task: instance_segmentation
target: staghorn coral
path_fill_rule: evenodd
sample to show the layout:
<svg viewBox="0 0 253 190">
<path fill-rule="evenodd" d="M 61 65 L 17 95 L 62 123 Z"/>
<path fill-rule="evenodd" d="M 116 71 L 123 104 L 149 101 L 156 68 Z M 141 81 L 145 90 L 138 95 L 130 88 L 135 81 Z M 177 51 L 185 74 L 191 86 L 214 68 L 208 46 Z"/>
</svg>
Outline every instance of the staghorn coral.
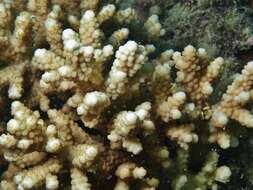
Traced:
<svg viewBox="0 0 253 190">
<path fill-rule="evenodd" d="M 246 105 L 252 98 L 252 61 L 247 64 L 240 75 L 237 75 L 220 101 L 214 103 L 210 100 L 224 62 L 223 58 L 210 59 L 205 49 L 201 48 L 197 49 L 190 45 L 186 46 L 182 52 L 167 49 L 161 52 L 156 46 L 166 33 L 156 14 L 143 21 L 133 7 L 122 7 L 112 1 L 79 1 L 45 0 L 41 1 L 29 0 L 26 6 L 19 6 L 13 11 L 15 3 L 11 1 L 1 2 L 2 20 L 1 34 L 3 39 L 1 59 L 4 63 L 0 71 L 1 104 L 7 108 L 1 111 L 1 116 L 0 149 L 1 176 L 0 188 L 4 190 L 25 189 L 113 189 L 117 190 L 132 189 L 150 190 L 171 188 L 175 190 L 194 189 L 200 190 L 215 189 L 227 183 L 233 171 L 222 160 L 220 152 L 233 147 L 237 138 L 229 124 L 234 121 L 238 125 L 252 127 L 252 116 Z M 16 14 L 14 32 L 9 28 Z M 205 152 L 200 156 L 195 152 L 199 150 Z M 240 119 L 242 115 L 247 119 Z"/>
<path fill-rule="evenodd" d="M 172 173 L 171 175 L 176 175 L 176 176 L 172 184 L 173 188 L 177 190 L 182 189 L 217 189 L 217 185 L 212 183 L 215 180 L 223 183 L 227 181 L 231 174 L 231 173 L 230 169 L 226 166 L 221 166 L 217 168 L 217 164 L 218 160 L 219 157 L 217 153 L 213 152 L 212 151 L 208 153 L 208 156 L 199 172 L 195 175 L 190 172 L 189 171 L 187 167 L 187 151 L 180 151 L 178 152 L 179 156 L 179 159 L 175 161 L 175 166 L 179 168 L 178 172 L 175 174 Z"/>
</svg>

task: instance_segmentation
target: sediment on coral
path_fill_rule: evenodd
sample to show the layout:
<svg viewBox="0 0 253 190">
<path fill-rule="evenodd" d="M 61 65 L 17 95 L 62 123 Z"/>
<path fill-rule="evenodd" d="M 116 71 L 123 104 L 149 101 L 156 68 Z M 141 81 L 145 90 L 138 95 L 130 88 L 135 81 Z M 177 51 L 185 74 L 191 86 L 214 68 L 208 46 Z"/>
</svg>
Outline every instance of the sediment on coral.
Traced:
<svg viewBox="0 0 253 190">
<path fill-rule="evenodd" d="M 115 1 L 78 1 L 48 0 L 38 1 L 30 0 L 25 4 L 20 5 L 19 1 L 1 1 L 0 6 L 0 59 L 1 63 L 0 76 L 0 117 L 0 138 L 0 189 L 6 190 L 23 189 L 67 189 L 77 190 L 82 189 L 105 189 L 124 190 L 133 189 L 150 190 L 171 188 L 175 190 L 194 189 L 204 190 L 215 189 L 228 183 L 233 172 L 228 163 L 224 162 L 221 152 L 237 146 L 238 137 L 234 131 L 253 127 L 253 117 L 247 105 L 252 100 L 253 62 L 248 62 L 239 74 L 235 76 L 233 81 L 221 98 L 214 103 L 211 99 L 225 62 L 222 57 L 212 58 L 204 48 L 197 48 L 192 45 L 186 45 L 183 50 L 172 50 L 169 46 L 163 51 L 155 46 L 164 39 L 167 32 L 155 13 L 146 18 L 141 16 L 134 7 L 123 6 Z"/>
</svg>

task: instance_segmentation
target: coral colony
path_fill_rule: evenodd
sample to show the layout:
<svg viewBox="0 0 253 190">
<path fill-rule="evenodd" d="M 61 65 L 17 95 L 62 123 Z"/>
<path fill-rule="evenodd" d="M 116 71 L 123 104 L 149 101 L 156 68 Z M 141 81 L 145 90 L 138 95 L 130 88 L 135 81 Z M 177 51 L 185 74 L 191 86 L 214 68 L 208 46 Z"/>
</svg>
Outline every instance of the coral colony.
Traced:
<svg viewBox="0 0 253 190">
<path fill-rule="evenodd" d="M 173 50 L 169 47 L 163 50 L 156 45 L 158 41 L 166 40 L 166 29 L 161 23 L 156 13 L 140 20 L 138 11 L 133 7 L 120 6 L 118 1 L 85 0 L 79 1 L 55 0 L 2 0 L 0 4 L 0 122 L 0 190 L 57 190 L 91 190 L 107 189 L 116 190 L 153 190 L 157 189 L 188 190 L 216 190 L 228 183 L 233 172 L 229 166 L 219 161 L 219 150 L 226 150 L 238 146 L 238 137 L 230 132 L 231 122 L 237 122 L 236 128 L 253 128 L 253 116 L 247 106 L 253 98 L 252 84 L 253 80 L 253 62 L 247 62 L 241 72 L 235 75 L 231 84 L 224 88 L 224 93 L 217 102 L 209 101 L 218 82 L 225 62 L 222 57 L 212 58 L 204 48 L 199 48 L 188 45 L 182 50 Z M 205 149 L 205 154 L 198 155 L 199 146 Z M 196 156 L 201 158 L 196 162 Z"/>
</svg>

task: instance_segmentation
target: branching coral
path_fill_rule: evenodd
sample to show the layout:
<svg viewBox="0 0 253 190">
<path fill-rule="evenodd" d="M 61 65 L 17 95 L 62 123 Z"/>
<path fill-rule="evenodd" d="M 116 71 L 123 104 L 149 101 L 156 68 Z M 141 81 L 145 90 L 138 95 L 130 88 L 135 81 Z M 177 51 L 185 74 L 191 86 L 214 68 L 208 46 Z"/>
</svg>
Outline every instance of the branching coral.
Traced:
<svg viewBox="0 0 253 190">
<path fill-rule="evenodd" d="M 227 90 L 220 102 L 213 105 L 210 99 L 224 61 L 221 57 L 210 59 L 204 48 L 197 49 L 189 45 L 181 52 L 168 49 L 162 52 L 154 46 L 165 33 L 157 15 L 152 15 L 143 22 L 133 7 L 119 8 L 118 3 L 110 4 L 106 1 L 36 1 L 30 0 L 26 7 L 22 6 L 14 11 L 12 2 L 2 2 L 0 9 L 2 22 L 1 35 L 4 43 L 0 45 L 2 55 L 0 59 L 5 63 L 0 71 L 1 103 L 6 99 L 6 107 L 5 118 L 1 118 L 0 153 L 1 163 L 7 167 L 1 176 L 0 188 L 4 190 L 25 189 L 99 189 L 103 188 L 119 190 L 136 189 L 149 190 L 171 188 L 177 190 L 190 188 L 202 190 L 219 187 L 219 183 L 227 183 L 231 174 L 230 168 L 218 160 L 219 153 L 210 148 L 225 149 L 230 148 L 232 136 L 228 126 L 230 118 L 248 127 L 252 127 L 252 116 L 244 107 L 252 97 L 252 62 L 249 62 Z M 193 170 L 191 160 L 195 155 L 191 152 L 197 146 L 205 146 L 207 155 L 201 157 L 201 162 L 197 169 Z M 18 13 L 13 34 L 8 27 L 12 21 L 11 17 Z M 136 27 L 143 35 L 136 33 Z M 243 121 L 240 116 L 246 116 Z M 167 174 L 162 176 L 160 171 Z M 31 41 L 27 38 L 31 34 Z M 71 12 L 72 7 L 76 10 Z"/>
<path fill-rule="evenodd" d="M 186 188 L 193 189 L 217 189 L 217 185 L 212 182 L 215 180 L 223 183 L 227 181 L 231 174 L 231 173 L 230 169 L 226 166 L 221 166 L 217 168 L 218 157 L 219 157 L 217 153 L 213 152 L 208 152 L 208 157 L 205 161 L 202 168 L 201 169 L 196 175 L 192 175 L 188 170 L 187 167 L 187 152 L 183 151 L 178 152 L 180 160 L 175 161 L 175 165 L 180 164 L 178 173 L 176 174 L 177 176 L 173 182 L 173 189 L 177 190 Z"/>
</svg>

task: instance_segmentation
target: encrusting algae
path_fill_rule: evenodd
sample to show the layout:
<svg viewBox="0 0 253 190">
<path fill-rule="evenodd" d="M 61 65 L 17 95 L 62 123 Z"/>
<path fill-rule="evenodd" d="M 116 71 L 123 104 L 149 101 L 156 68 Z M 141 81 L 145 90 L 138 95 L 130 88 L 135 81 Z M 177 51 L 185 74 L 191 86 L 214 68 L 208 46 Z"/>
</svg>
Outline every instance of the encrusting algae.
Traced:
<svg viewBox="0 0 253 190">
<path fill-rule="evenodd" d="M 253 99 L 253 92 L 251 88 L 253 80 L 253 62 L 248 62 L 240 74 L 236 75 L 232 84 L 228 86 L 220 101 L 214 104 L 209 101 L 214 89 L 224 62 L 222 57 L 211 59 L 204 48 L 197 49 L 190 44 L 181 52 L 168 49 L 162 52 L 154 46 L 157 39 L 162 40 L 166 32 L 160 23 L 157 15 L 151 15 L 145 22 L 137 21 L 139 16 L 135 9 L 128 7 L 123 9 L 118 7 L 117 1 L 106 2 L 98 0 L 71 1 L 57 0 L 50 0 L 9 1 L 0 2 L 0 105 L 6 109 L 0 109 L 0 158 L 1 190 L 56 189 L 68 189 L 77 190 L 102 189 L 127 190 L 131 189 L 150 190 L 160 189 L 189 190 L 197 190 L 218 189 L 219 185 L 228 182 L 232 172 L 230 167 L 219 162 L 220 154 L 210 147 L 217 145 L 217 149 L 229 149 L 237 137 L 230 133 L 230 122 L 234 120 L 244 127 L 253 128 L 253 116 L 247 108 L 247 103 Z M 192 171 L 191 164 L 192 148 L 200 145 L 206 147 L 206 153 L 196 171 Z M 143 40 L 131 30 L 136 23 L 147 39 Z"/>
</svg>

